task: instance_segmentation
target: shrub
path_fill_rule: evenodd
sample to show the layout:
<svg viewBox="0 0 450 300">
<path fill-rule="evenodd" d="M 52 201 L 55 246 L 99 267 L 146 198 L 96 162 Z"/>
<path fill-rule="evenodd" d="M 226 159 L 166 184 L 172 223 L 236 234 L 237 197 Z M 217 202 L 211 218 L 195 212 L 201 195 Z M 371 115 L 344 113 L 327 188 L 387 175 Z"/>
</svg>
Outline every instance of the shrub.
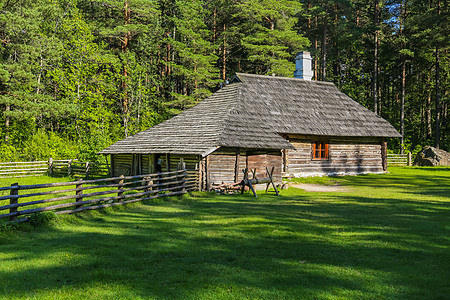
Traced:
<svg viewBox="0 0 450 300">
<path fill-rule="evenodd" d="M 1 144 L 0 147 L 0 162 L 4 162 L 17 161 L 19 160 L 19 154 L 16 148 L 10 145 L 6 144 Z"/>
<path fill-rule="evenodd" d="M 0 223 L 0 232 L 4 232 L 9 231 L 16 230 L 18 226 L 18 223 L 14 222 L 7 222 L 5 223 Z"/>
<path fill-rule="evenodd" d="M 41 226 L 48 225 L 51 221 L 56 219 L 56 214 L 53 212 L 40 212 L 42 213 L 37 213 L 33 214 L 29 217 L 29 221 L 32 226 L 36 227 Z"/>
<path fill-rule="evenodd" d="M 62 138 L 53 132 L 46 132 L 45 130 L 39 129 L 36 134 L 31 137 L 25 144 L 23 151 L 24 159 L 27 160 L 47 160 L 50 156 L 54 159 L 65 159 L 74 158 L 78 156 L 79 151 L 78 146 L 74 142 L 67 139 Z"/>
<path fill-rule="evenodd" d="M 110 145 L 111 141 L 107 135 L 97 131 L 92 131 L 82 138 L 82 142 L 80 145 L 78 158 L 82 161 L 97 162 L 104 162 L 104 158 L 102 155 L 98 155 L 97 153 Z"/>
</svg>

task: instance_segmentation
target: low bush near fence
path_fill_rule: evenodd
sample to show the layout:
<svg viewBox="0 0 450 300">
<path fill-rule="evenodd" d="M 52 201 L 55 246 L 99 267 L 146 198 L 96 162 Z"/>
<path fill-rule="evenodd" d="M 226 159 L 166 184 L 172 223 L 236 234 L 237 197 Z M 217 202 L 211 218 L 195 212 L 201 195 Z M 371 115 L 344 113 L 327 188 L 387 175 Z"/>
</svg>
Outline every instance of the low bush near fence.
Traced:
<svg viewBox="0 0 450 300">
<path fill-rule="evenodd" d="M 77 181 L 30 185 L 23 185 L 13 184 L 8 187 L 0 187 L 0 219 L 7 219 L 11 221 L 25 221 L 30 219 L 30 215 L 45 212 L 52 211 L 56 214 L 66 214 L 77 213 L 86 210 L 92 210 L 162 197 L 185 194 L 188 189 L 186 169 L 170 172 L 131 176 L 123 176 L 103 179 L 85 180 L 81 179 Z M 39 219 L 36 215 L 31 220 Z"/>
</svg>

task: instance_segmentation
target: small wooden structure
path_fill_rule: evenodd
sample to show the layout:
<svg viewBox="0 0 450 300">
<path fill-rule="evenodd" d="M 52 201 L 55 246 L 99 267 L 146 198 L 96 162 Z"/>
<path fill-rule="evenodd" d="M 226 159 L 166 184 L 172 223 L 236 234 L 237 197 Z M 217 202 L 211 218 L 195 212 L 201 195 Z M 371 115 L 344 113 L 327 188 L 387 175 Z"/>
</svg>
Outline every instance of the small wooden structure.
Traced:
<svg viewBox="0 0 450 300">
<path fill-rule="evenodd" d="M 112 176 L 131 175 L 173 170 L 180 158 L 184 159 L 189 178 L 196 183 L 199 190 L 211 190 L 215 185 L 240 183 L 244 178 L 241 169 L 256 170 L 256 178 L 265 177 L 263 165 L 275 170 L 272 178 L 275 184 L 282 183 L 282 177 L 293 177 L 334 174 L 341 175 L 348 174 L 381 173 L 387 171 L 387 137 L 400 137 L 399 133 L 384 119 L 360 105 L 341 92 L 331 83 L 290 78 L 254 75 L 238 73 L 232 83 L 221 89 L 195 106 L 164 122 L 137 134 L 120 141 L 103 150 L 100 154 L 111 155 Z"/>
</svg>

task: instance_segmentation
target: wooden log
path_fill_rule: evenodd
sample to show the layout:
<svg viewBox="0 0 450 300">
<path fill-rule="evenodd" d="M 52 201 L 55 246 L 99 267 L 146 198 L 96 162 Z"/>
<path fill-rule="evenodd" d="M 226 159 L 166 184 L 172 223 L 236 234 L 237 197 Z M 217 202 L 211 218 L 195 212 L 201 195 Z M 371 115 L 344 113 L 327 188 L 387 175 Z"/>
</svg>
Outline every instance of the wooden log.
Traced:
<svg viewBox="0 0 450 300">
<path fill-rule="evenodd" d="M 242 170 L 244 174 L 243 181 L 244 183 L 246 179 L 247 181 L 248 179 L 248 168 L 246 168 Z M 246 184 L 242 183 L 241 186 L 242 184 L 241 190 L 241 194 L 245 193 L 244 192 L 244 191 Z"/>
<path fill-rule="evenodd" d="M 387 171 L 387 142 L 385 138 L 383 138 L 381 144 L 381 149 L 382 165 L 383 171 Z"/>
<path fill-rule="evenodd" d="M 237 149 L 235 157 L 234 174 L 234 182 L 238 182 L 239 173 L 239 169 L 240 153 L 240 149 Z"/>
<path fill-rule="evenodd" d="M 76 190 L 77 188 L 76 195 L 76 202 L 80 203 L 81 202 L 83 201 L 83 189 L 82 191 L 83 186 L 82 181 L 84 180 L 80 179 L 79 180 L 80 183 L 76 185 Z M 76 206 L 78 207 L 81 205 Z"/>
<path fill-rule="evenodd" d="M 35 173 L 37 174 L 22 175 L 16 176 L 12 176 L 14 178 L 19 178 L 30 177 L 34 177 L 43 176 L 41 175 L 46 173 Z M 11 178 L 11 176 L 4 176 L 0 176 L 0 178 Z"/>
<path fill-rule="evenodd" d="M 62 208 L 74 206 L 78 206 L 104 201 L 110 201 L 126 199 L 134 197 L 138 197 L 149 194 L 170 191 L 176 189 L 180 189 L 183 183 L 185 182 L 181 182 L 181 184 L 176 186 L 163 189 L 150 191 L 119 196 L 106 197 L 98 199 L 87 200 L 79 202 L 75 202 L 59 204 L 51 206 L 25 210 L 20 211 L 16 211 L 13 213 L 6 214 L 4 215 L 0 215 L 0 218 L 16 216 L 29 214 L 46 211 L 50 211 Z M 45 200 L 41 200 L 40 199 L 41 203 L 47 202 L 52 199 L 47 199 Z M 89 197 L 86 193 L 83 197 Z M 92 192 L 91 196 L 95 194 Z"/>
<path fill-rule="evenodd" d="M 123 199 L 133 198 L 143 196 L 150 194 L 156 194 L 156 193 L 169 191 L 181 188 L 178 186 L 174 187 L 163 189 L 137 193 L 124 195 L 119 197 L 119 196 L 106 197 L 97 199 L 87 200 L 79 202 L 73 203 L 66 203 L 50 206 L 40 208 L 18 211 L 18 215 L 22 215 L 34 213 L 39 212 L 56 210 L 62 208 L 74 206 L 79 206 L 86 205 L 98 202 L 109 201 L 120 200 L 121 203 Z"/>
<path fill-rule="evenodd" d="M 149 188 L 158 187 L 165 187 L 170 185 L 179 184 L 177 185 L 185 184 L 187 180 L 179 180 L 163 183 L 154 184 L 145 186 L 128 188 L 129 189 L 112 190 L 102 191 L 91 193 L 83 194 L 83 198 L 87 198 L 91 197 L 117 193 L 119 191 L 122 193 L 144 189 L 144 190 Z M 8 209 L 12 207 L 21 207 L 39 204 L 47 203 L 72 199 L 77 198 L 77 194 L 75 195 L 70 195 L 47 199 L 38 200 L 29 202 L 6 205 L 0 207 L 0 210 Z M 137 183 L 135 182 L 131 182 L 129 183 L 125 183 L 122 185 Z M 15 196 L 16 200 L 23 195 Z M 79 189 L 82 191 L 88 187 L 84 187 Z M 105 186 L 96 186 L 95 188 L 101 188 Z M 77 189 L 73 189 L 70 191 L 77 191 Z M 120 184 L 117 184 L 113 186 L 120 186 Z M 161 190 L 154 190 L 157 192 L 162 191 Z M 61 192 L 60 190 L 55 192 Z"/>
<path fill-rule="evenodd" d="M 251 180 L 249 180 L 248 179 L 247 184 L 250 188 L 256 198 L 257 198 L 257 195 L 253 187 Z"/>
<path fill-rule="evenodd" d="M 28 161 L 26 162 L 0 162 L 0 166 L 4 165 L 8 165 L 23 164 L 46 164 L 49 162 L 47 161 Z"/>
<path fill-rule="evenodd" d="M 74 181 L 70 182 L 62 182 L 45 184 L 31 185 L 20 185 L 20 189 L 22 190 L 31 189 L 38 189 L 50 187 L 64 186 L 75 185 L 77 184 L 77 181 Z M 173 174 L 180 174 L 184 172 L 183 170 L 178 170 L 180 171 L 176 171 L 160 173 L 140 175 L 130 176 L 124 176 L 123 178 L 124 180 L 137 179 L 148 177 L 155 177 Z M 123 177 L 113 177 L 111 178 L 95 179 L 89 180 L 85 180 L 84 179 L 83 184 L 92 184 L 102 182 L 112 181 L 116 181 L 122 178 Z M 0 188 L 0 191 L 4 189 L 11 189 L 8 187 L 6 188 Z"/>
<path fill-rule="evenodd" d="M 169 172 L 170 172 L 170 154 L 168 153 L 166 153 L 166 171 Z"/>
<path fill-rule="evenodd" d="M 0 175 L 7 175 L 20 174 L 24 174 L 39 173 L 39 174 L 44 173 L 46 172 L 46 168 L 45 170 L 31 171 L 12 172 L 4 172 L 0 173 Z"/>
<path fill-rule="evenodd" d="M 26 169 L 35 168 L 43 168 L 48 169 L 48 168 L 47 164 L 24 164 L 20 165 L 14 165 L 0 166 L 0 170 L 5 170 L 5 171 L 9 170 L 13 170 L 19 168 L 28 168 Z"/>
<path fill-rule="evenodd" d="M 72 170 L 72 160 L 69 160 L 68 165 L 68 176 L 70 176 L 72 171 L 71 168 Z"/>
<path fill-rule="evenodd" d="M 210 159 L 210 155 L 209 155 L 205 157 L 205 161 L 206 177 L 206 190 L 209 192 L 211 189 L 211 180 Z"/>
<path fill-rule="evenodd" d="M 183 176 L 184 170 L 170 172 L 150 174 L 133 176 L 121 177 L 116 177 L 100 179 L 88 180 L 83 180 L 83 184 L 96 184 L 100 182 L 107 182 L 116 181 L 122 179 L 126 180 L 133 179 L 139 179 L 149 177 L 156 178 L 159 176 L 176 174 L 168 177 L 163 177 L 162 180 L 167 180 L 177 178 Z M 71 182 L 63 182 L 46 184 L 30 185 L 21 185 L 18 187 L 22 190 L 37 189 L 65 186 L 75 185 L 79 183 L 78 181 L 73 181 Z M 75 189 L 69 189 L 61 191 L 52 191 L 44 192 L 40 193 L 30 194 L 30 196 L 34 196 L 50 194 L 54 193 L 71 192 L 75 191 Z M 102 185 L 104 186 L 88 187 L 83 187 L 83 189 L 88 189 L 104 187 L 112 187 L 118 185 Z M 0 191 L 15 189 L 13 187 L 0 187 Z M 125 183 L 124 185 L 136 183 L 137 182 L 131 182 L 129 183 Z M 28 197 L 25 194 L 23 197 Z"/>
<path fill-rule="evenodd" d="M 33 167 L 33 168 L 15 169 L 0 169 L 0 172 L 7 172 L 5 173 L 20 171 L 31 171 L 42 170 L 46 170 L 49 168 L 45 167 L 41 168 L 37 168 Z"/>
<path fill-rule="evenodd" d="M 124 182 L 124 175 L 121 175 L 119 180 L 118 181 L 118 186 L 119 184 L 118 191 L 118 195 L 119 199 L 122 199 L 123 193 L 122 189 Z"/>
<path fill-rule="evenodd" d="M 203 162 L 201 158 L 201 156 L 199 156 L 198 173 L 198 191 L 202 191 L 203 182 L 202 178 L 203 180 Z"/>
<path fill-rule="evenodd" d="M 275 168 L 276 167 L 272 167 L 270 174 L 269 171 L 267 167 L 267 166 L 265 167 L 268 175 L 270 179 L 270 183 L 268 183 L 266 189 L 266 194 L 268 190 L 268 188 L 270 184 L 271 183 L 274 189 L 277 196 L 279 196 L 279 193 L 275 184 L 274 183 L 273 179 L 273 175 Z"/>
<path fill-rule="evenodd" d="M 10 186 L 14 188 L 10 190 L 10 195 L 13 196 L 18 195 L 19 187 L 18 183 L 14 183 Z M 17 207 L 13 207 L 11 208 L 10 209 L 10 221 L 12 221 L 16 220 Z M 18 199 L 14 197 L 10 199 L 10 204 L 13 205 L 18 203 Z"/>
<path fill-rule="evenodd" d="M 50 176 L 52 175 L 53 171 L 53 158 L 50 157 L 48 161 L 48 172 Z"/>
</svg>

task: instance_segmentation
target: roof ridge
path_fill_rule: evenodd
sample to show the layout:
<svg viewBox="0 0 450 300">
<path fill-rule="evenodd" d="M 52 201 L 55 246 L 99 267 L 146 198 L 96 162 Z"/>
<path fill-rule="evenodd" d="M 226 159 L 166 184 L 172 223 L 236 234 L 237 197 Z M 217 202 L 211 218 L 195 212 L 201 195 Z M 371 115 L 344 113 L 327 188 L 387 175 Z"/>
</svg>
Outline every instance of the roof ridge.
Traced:
<svg viewBox="0 0 450 300">
<path fill-rule="evenodd" d="M 239 80 L 243 82 L 244 81 L 238 77 L 241 76 L 245 77 L 245 76 L 258 78 L 267 79 L 273 79 L 277 80 L 278 79 L 289 80 L 312 83 L 317 84 L 330 85 L 334 86 L 336 85 L 332 82 L 325 81 L 311 80 L 307 80 L 298 78 L 290 77 L 276 76 L 262 75 L 246 73 L 241 73 L 237 72 L 236 75 L 237 76 Z"/>
</svg>

